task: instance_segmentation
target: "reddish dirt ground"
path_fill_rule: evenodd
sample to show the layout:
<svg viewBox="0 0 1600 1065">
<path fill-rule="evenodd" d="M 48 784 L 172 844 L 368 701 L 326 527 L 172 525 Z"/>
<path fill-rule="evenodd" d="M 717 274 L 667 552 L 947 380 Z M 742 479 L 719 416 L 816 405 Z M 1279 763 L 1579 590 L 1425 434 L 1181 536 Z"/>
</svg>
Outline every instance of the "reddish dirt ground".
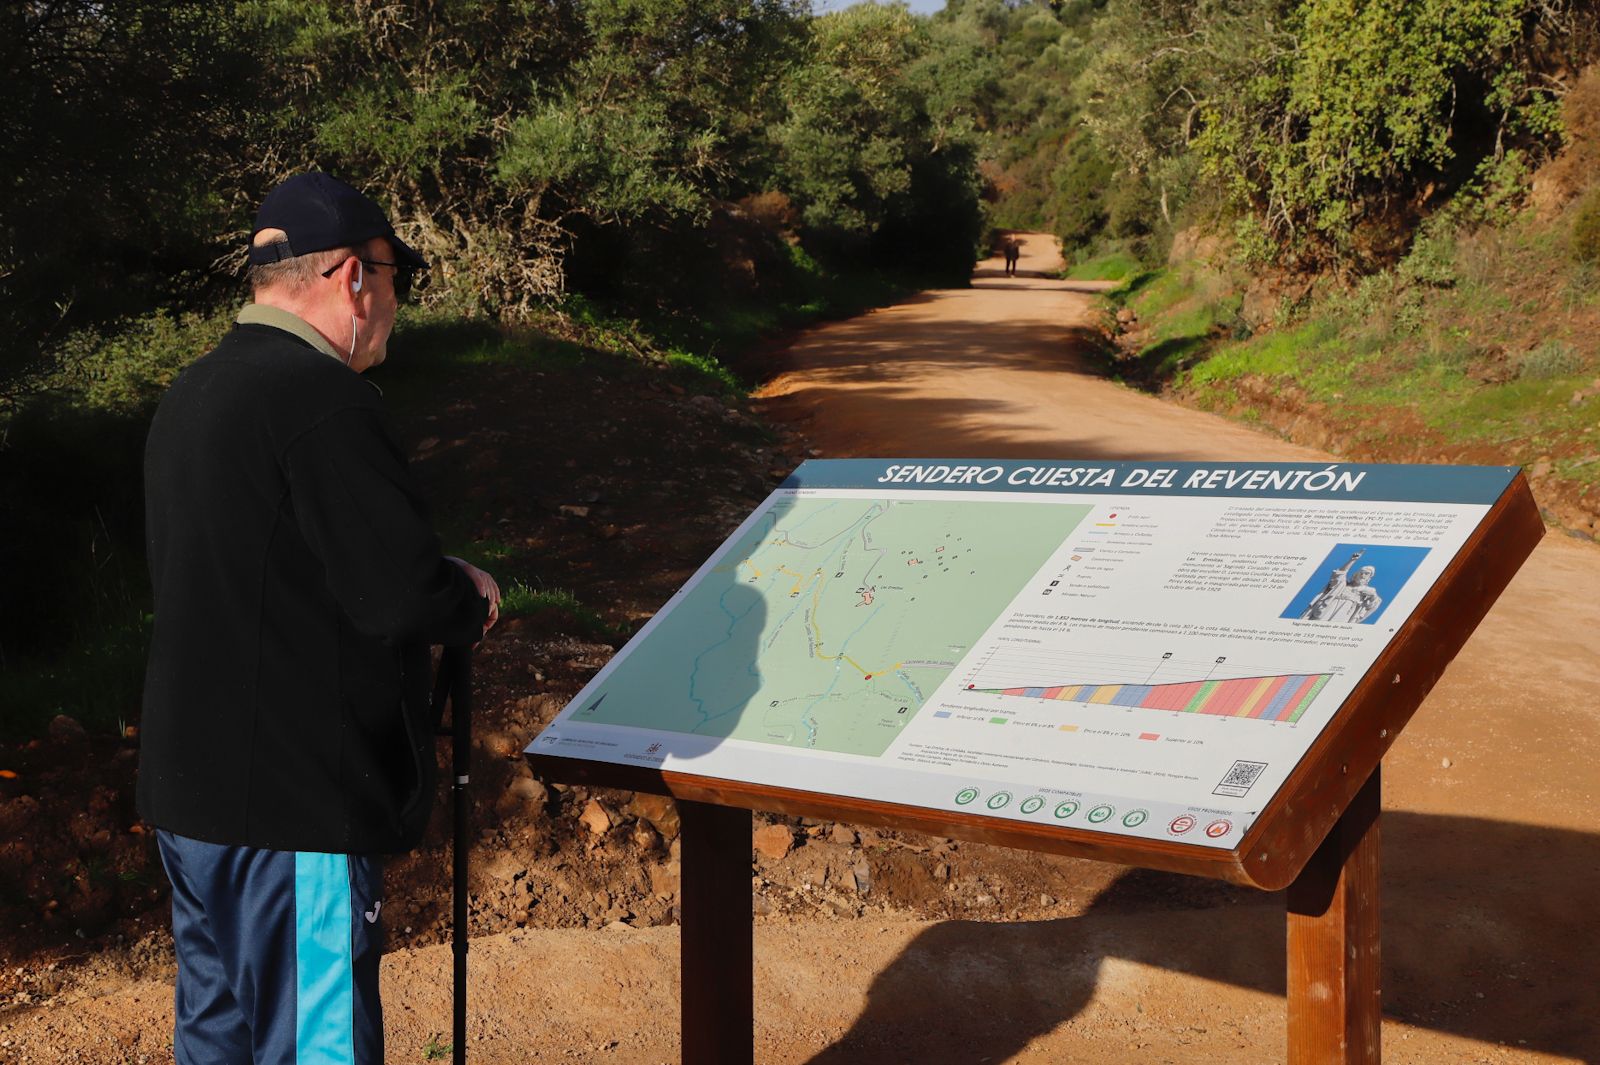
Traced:
<svg viewBox="0 0 1600 1065">
<path fill-rule="evenodd" d="M 971 289 L 939 292 L 803 334 L 787 353 L 789 367 L 752 404 L 777 435 L 714 403 L 679 396 L 657 381 L 618 383 L 500 373 L 411 434 L 422 475 L 444 497 L 466 485 L 483 518 L 471 534 L 515 546 L 508 565 L 525 565 L 601 610 L 610 630 L 548 615 L 508 626 L 480 652 L 470 1060 L 650 1064 L 677 1060 L 676 829 L 669 809 L 634 796 L 543 788 L 522 769 L 516 752 L 790 464 L 805 454 L 1282 460 L 1327 456 L 1109 384 L 1093 371 L 1093 286 L 1055 281 L 1051 238 L 1026 234 L 1021 277 L 1004 279 L 997 259 L 980 264 Z M 787 843 L 752 858 L 757 913 L 756 1061 L 824 1065 L 913 1062 L 1273 1063 L 1285 1058 L 1283 899 L 1205 881 L 850 826 L 783 821 Z M 1594 893 L 1600 878 L 1597 778 L 1600 549 L 1551 533 L 1392 749 L 1383 781 L 1385 1060 L 1404 1063 L 1600 1061 Z M 0 1061 L 169 1061 L 171 963 L 153 885 L 124 880 L 132 902 L 80 937 L 64 915 L 0 941 Z M 446 846 L 440 819 L 422 850 L 392 867 L 385 916 L 396 948 L 384 959 L 390 1061 L 422 1061 L 448 1027 L 449 948 L 442 946 Z M 33 791 L 86 757 L 124 766 L 114 742 L 61 736 L 32 751 Z M 120 840 L 130 823 L 117 769 L 76 847 L 88 854 L 101 827 Z M 48 850 L 16 787 L 5 794 L 18 842 Z M 64 881 L 56 914 L 78 905 L 70 891 L 106 877 Z M 663 521 L 688 496 L 705 505 Z"/>
</svg>

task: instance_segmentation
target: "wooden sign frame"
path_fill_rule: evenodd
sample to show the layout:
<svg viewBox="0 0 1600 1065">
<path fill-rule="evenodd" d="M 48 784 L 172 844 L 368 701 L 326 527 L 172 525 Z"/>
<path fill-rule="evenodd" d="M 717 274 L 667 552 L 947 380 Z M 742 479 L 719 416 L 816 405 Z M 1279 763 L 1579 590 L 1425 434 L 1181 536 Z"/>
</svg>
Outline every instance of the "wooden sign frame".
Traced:
<svg viewBox="0 0 1600 1065">
<path fill-rule="evenodd" d="M 1269 891 L 1287 888 L 1289 960 L 1289 1061 L 1294 1065 L 1379 1061 L 1378 834 L 1381 760 L 1410 718 L 1544 534 L 1544 525 L 1524 475 L 1517 474 L 1334 716 L 1235 849 L 1225 850 L 707 777 L 650 767 L 526 753 L 535 775 L 549 782 L 656 793 L 677 799 L 682 818 L 682 1061 L 696 1065 L 732 1065 L 753 1062 L 752 923 L 749 854 L 752 810 L 863 824 L 1213 878 Z"/>
</svg>

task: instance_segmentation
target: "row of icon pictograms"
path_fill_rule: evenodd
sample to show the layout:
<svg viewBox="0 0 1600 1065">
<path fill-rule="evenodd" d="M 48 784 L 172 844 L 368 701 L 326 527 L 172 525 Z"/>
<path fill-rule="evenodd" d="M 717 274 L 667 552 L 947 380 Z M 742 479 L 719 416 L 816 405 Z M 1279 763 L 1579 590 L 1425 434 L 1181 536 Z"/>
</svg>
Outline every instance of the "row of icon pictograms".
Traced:
<svg viewBox="0 0 1600 1065">
<path fill-rule="evenodd" d="M 1085 815 L 1087 822 L 1097 825 L 1104 824 L 1118 814 L 1116 808 L 1110 804 L 1101 803 L 1091 807 Z M 1184 836 L 1198 826 L 1198 819 L 1186 813 L 1175 818 L 1168 825 L 1169 835 Z M 1015 798 L 1010 791 L 1000 790 L 989 795 L 983 804 L 990 810 L 999 811 L 1008 807 Z M 1057 804 L 1052 811 L 1055 819 L 1064 821 L 1074 817 L 1082 806 L 1077 800 L 1065 800 Z M 1150 818 L 1147 810 L 1139 808 L 1123 812 L 1120 823 L 1126 828 L 1138 828 Z M 1208 838 L 1217 839 L 1229 833 L 1233 827 L 1230 820 L 1218 818 L 1205 825 L 1204 833 Z M 1021 813 L 1031 815 L 1044 808 L 1048 802 L 1042 796 L 1034 795 L 1023 799 L 1018 808 Z M 970 786 L 961 789 L 955 796 L 957 806 L 967 806 L 979 799 L 981 794 L 978 789 Z"/>
<path fill-rule="evenodd" d="M 1104 824 L 1117 814 L 1116 808 L 1109 804 L 1098 804 L 1088 810 L 1085 817 L 1092 824 Z M 1057 803 L 1052 812 L 1056 820 L 1069 820 L 1079 812 L 1081 805 L 1077 800 L 1067 800 Z M 1004 809 L 1010 805 L 1014 797 L 1010 791 L 1000 790 L 989 795 L 984 804 L 988 809 L 998 811 Z M 1148 810 L 1134 809 L 1124 813 L 1120 821 L 1126 828 L 1137 828 L 1149 818 Z M 1045 807 L 1046 799 L 1041 796 L 1034 795 L 1022 800 L 1018 808 L 1022 814 L 1034 814 Z M 977 788 L 967 787 L 960 790 L 955 797 L 956 804 L 962 806 L 970 805 L 981 796 Z"/>
</svg>

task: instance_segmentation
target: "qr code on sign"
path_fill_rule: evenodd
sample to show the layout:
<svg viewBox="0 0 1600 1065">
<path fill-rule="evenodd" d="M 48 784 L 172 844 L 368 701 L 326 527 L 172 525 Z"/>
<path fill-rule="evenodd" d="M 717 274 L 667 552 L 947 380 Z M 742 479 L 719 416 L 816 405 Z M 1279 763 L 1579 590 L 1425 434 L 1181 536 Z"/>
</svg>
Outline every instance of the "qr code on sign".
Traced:
<svg viewBox="0 0 1600 1065">
<path fill-rule="evenodd" d="M 1267 763 L 1236 760 L 1217 787 L 1213 790 L 1213 794 L 1235 797 L 1243 797 L 1267 767 Z"/>
</svg>

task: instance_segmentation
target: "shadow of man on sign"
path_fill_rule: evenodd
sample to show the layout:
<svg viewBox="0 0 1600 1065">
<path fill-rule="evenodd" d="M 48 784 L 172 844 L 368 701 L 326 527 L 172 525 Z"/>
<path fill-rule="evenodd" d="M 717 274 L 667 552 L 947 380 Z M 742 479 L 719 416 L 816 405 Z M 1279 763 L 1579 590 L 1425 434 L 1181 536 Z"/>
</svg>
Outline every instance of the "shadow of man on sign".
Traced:
<svg viewBox="0 0 1600 1065">
<path fill-rule="evenodd" d="M 736 734 L 762 684 L 758 655 L 767 618 L 767 605 L 760 591 L 742 583 L 736 567 L 718 566 L 672 606 L 671 627 L 643 631 L 634 638 L 636 643 L 569 720 L 575 723 L 614 724 L 653 730 L 654 742 L 628 759 L 639 763 L 661 765 L 669 754 L 691 758 L 707 754 L 720 740 Z"/>
</svg>

